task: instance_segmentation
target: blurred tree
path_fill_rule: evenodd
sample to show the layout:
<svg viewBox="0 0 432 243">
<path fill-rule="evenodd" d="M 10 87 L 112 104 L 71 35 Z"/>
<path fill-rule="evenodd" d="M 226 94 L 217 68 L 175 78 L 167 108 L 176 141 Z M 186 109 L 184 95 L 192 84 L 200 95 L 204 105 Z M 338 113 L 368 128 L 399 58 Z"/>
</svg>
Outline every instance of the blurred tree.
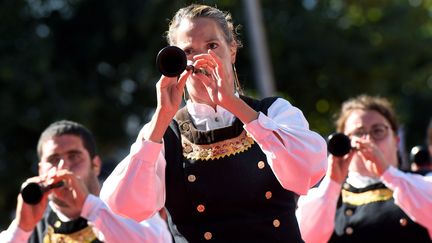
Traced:
<svg viewBox="0 0 432 243">
<path fill-rule="evenodd" d="M 106 167 L 105 176 L 125 154 L 140 128 L 151 116 L 155 102 L 154 85 L 159 78 L 154 63 L 157 52 L 166 45 L 164 36 L 169 20 L 178 8 L 192 1 L 142 0 L 115 1 L 79 0 L 5 0 L 0 2 L 1 24 L 0 31 L 0 228 L 5 228 L 11 219 L 20 185 L 25 179 L 37 173 L 35 148 L 40 132 L 51 122 L 58 119 L 71 119 L 83 123 L 94 132 Z M 330 0 L 276 1 L 262 0 L 261 5 L 278 93 L 303 110 L 313 129 L 326 136 L 334 130 L 332 115 L 339 110 L 341 101 L 361 93 L 377 94 L 389 97 L 394 102 L 407 133 L 406 147 L 423 142 L 426 125 L 432 114 L 432 51 L 430 47 L 432 35 L 432 0 L 354 1 Z M 245 47 L 239 51 L 237 66 L 240 80 L 247 93 L 256 94 L 255 78 L 246 31 L 253 26 L 246 24 L 241 1 L 198 1 L 231 11 L 235 22 L 242 25 L 241 38 Z"/>
</svg>

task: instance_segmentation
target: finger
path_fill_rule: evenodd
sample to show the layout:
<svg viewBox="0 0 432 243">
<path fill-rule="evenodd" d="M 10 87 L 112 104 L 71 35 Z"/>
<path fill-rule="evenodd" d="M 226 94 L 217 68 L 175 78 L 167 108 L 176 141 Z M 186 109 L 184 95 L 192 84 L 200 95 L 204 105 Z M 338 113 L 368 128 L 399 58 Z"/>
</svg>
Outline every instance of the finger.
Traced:
<svg viewBox="0 0 432 243">
<path fill-rule="evenodd" d="M 193 65 L 201 66 L 199 65 L 207 66 L 211 68 L 216 68 L 222 64 L 221 60 L 219 58 L 213 51 L 209 50 L 208 53 L 204 54 L 197 55 L 193 58 L 195 59 L 195 64 Z M 214 54 L 209 54 L 212 53 Z"/>
<path fill-rule="evenodd" d="M 210 54 L 217 66 L 221 66 L 222 65 L 222 61 L 221 60 L 213 50 L 208 50 L 209 55 Z"/>
<path fill-rule="evenodd" d="M 23 184 L 34 183 L 39 183 L 45 180 L 41 177 L 39 176 L 35 176 L 37 177 L 32 177 L 27 179 Z"/>
<path fill-rule="evenodd" d="M 196 79 L 197 79 L 203 83 L 203 85 L 207 87 L 208 88 L 213 88 L 215 86 L 215 82 L 212 76 L 207 76 L 203 74 L 197 74 L 195 75 Z"/>
<path fill-rule="evenodd" d="M 212 57 L 216 65 L 215 68 L 218 77 L 222 77 L 222 73 L 225 73 L 223 69 L 224 65 L 223 65 L 222 61 L 213 50 L 209 50 L 208 52 Z"/>
<path fill-rule="evenodd" d="M 195 71 L 194 73 L 197 73 L 197 70 L 203 69 L 209 72 L 214 69 L 216 68 L 216 64 L 214 62 L 207 60 L 202 59 L 198 60 L 194 63 Z"/>
<path fill-rule="evenodd" d="M 177 77 L 169 77 L 162 75 L 158 82 L 157 82 L 156 86 L 160 88 L 161 89 L 166 88 L 170 86 L 175 85 L 177 82 Z"/>
<path fill-rule="evenodd" d="M 185 85 L 187 80 L 191 75 L 193 72 L 193 70 L 185 70 L 180 76 L 177 82 L 176 88 L 181 92 L 185 91 L 184 90 Z"/>
</svg>

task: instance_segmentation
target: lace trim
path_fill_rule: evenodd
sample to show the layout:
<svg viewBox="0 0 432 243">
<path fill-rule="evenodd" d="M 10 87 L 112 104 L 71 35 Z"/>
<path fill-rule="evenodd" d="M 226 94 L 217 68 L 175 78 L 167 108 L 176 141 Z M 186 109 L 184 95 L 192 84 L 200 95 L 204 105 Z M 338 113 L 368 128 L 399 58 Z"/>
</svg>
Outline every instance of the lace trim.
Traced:
<svg viewBox="0 0 432 243">
<path fill-rule="evenodd" d="M 182 135 L 183 156 L 188 159 L 199 160 L 212 160 L 222 158 L 226 156 L 234 155 L 245 151 L 251 148 L 255 142 L 244 130 L 238 137 L 226 140 L 212 144 L 200 145 L 195 144 Z"/>
<path fill-rule="evenodd" d="M 97 239 L 92 229 L 93 228 L 89 226 L 79 231 L 69 234 L 65 234 L 55 233 L 53 228 L 50 226 L 48 226 L 47 233 L 44 238 L 43 241 L 45 243 L 57 242 L 78 243 L 89 243 Z"/>
</svg>

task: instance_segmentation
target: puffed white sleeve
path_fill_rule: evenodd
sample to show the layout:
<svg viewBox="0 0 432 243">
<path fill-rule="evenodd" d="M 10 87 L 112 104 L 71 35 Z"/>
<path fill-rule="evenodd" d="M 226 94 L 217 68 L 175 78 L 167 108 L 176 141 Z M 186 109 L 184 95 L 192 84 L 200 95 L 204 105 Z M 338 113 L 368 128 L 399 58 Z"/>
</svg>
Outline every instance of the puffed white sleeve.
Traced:
<svg viewBox="0 0 432 243">
<path fill-rule="evenodd" d="M 100 198 L 90 194 L 85 201 L 81 216 L 87 219 L 90 225 L 92 225 L 96 231 L 99 240 L 106 242 L 127 242 L 134 243 L 132 242 L 149 243 L 168 243 L 172 242 L 172 239 L 166 223 L 157 213 L 148 219 L 140 222 L 114 214 Z"/>
<path fill-rule="evenodd" d="M 416 174 L 403 172 L 391 166 L 382 174 L 381 178 L 387 187 L 393 190 L 393 195 L 395 202 L 411 219 L 424 227 L 428 230 L 430 238 L 432 239 L 432 213 L 425 213 L 432 209 L 432 176 L 424 176 Z"/>
<path fill-rule="evenodd" d="M 307 195 L 300 196 L 298 202 L 298 207 L 296 211 L 296 215 L 302 237 L 305 242 L 310 243 L 320 243 L 327 242 L 330 238 L 334 230 L 335 224 L 335 219 L 337 204 L 340 195 L 341 185 L 327 177 L 324 178 L 318 187 L 310 189 Z"/>
<path fill-rule="evenodd" d="M 129 155 L 119 163 L 103 184 L 100 195 L 101 199 L 106 202 L 109 207 L 114 213 L 128 217 L 137 221 L 141 221 L 151 217 L 163 207 L 165 202 L 165 170 L 166 162 L 164 157 L 163 144 L 138 139 L 131 147 Z"/>
<path fill-rule="evenodd" d="M 27 232 L 18 227 L 18 226 L 15 220 L 10 224 L 10 225 L 7 230 L 2 231 L 0 234 L 0 242 L 3 243 L 18 243 L 27 242 L 33 232 Z"/>
<path fill-rule="evenodd" d="M 246 130 L 258 144 L 266 155 L 268 162 L 280 184 L 286 189 L 296 192 L 298 194 L 304 194 L 323 177 L 327 168 L 327 148 L 325 140 L 317 133 L 309 129 L 309 125 L 302 112 L 284 99 L 278 98 L 269 108 L 266 115 L 260 111 L 258 118 L 244 126 Z"/>
</svg>

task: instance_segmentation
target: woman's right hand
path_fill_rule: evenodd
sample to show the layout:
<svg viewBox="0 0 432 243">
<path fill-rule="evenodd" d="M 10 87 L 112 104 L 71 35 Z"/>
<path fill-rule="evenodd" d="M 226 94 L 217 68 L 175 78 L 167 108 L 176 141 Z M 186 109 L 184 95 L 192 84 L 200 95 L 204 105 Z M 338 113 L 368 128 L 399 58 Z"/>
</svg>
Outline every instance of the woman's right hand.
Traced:
<svg viewBox="0 0 432 243">
<path fill-rule="evenodd" d="M 350 164 L 352 158 L 354 154 L 352 150 L 351 152 L 346 155 L 342 157 L 338 157 L 331 154 L 329 155 L 328 159 L 328 163 L 327 176 L 332 180 L 340 184 L 342 184 L 345 180 L 348 174 L 348 168 Z"/>
<path fill-rule="evenodd" d="M 164 134 L 171 121 L 178 110 L 180 106 L 182 99 L 186 81 L 192 72 L 192 70 L 185 70 L 180 76 L 179 78 L 173 77 L 162 76 L 159 80 L 156 85 L 157 99 L 157 107 L 155 112 L 149 124 L 148 129 L 142 138 L 148 140 L 155 142 L 161 142 Z"/>
<path fill-rule="evenodd" d="M 179 78 L 175 77 L 171 77 L 161 76 L 160 80 L 156 83 L 157 99 L 157 108 L 164 112 L 168 112 L 167 115 L 173 117 L 177 111 L 181 103 L 184 91 L 185 84 L 192 71 L 190 70 L 185 70 L 180 76 Z"/>
</svg>

